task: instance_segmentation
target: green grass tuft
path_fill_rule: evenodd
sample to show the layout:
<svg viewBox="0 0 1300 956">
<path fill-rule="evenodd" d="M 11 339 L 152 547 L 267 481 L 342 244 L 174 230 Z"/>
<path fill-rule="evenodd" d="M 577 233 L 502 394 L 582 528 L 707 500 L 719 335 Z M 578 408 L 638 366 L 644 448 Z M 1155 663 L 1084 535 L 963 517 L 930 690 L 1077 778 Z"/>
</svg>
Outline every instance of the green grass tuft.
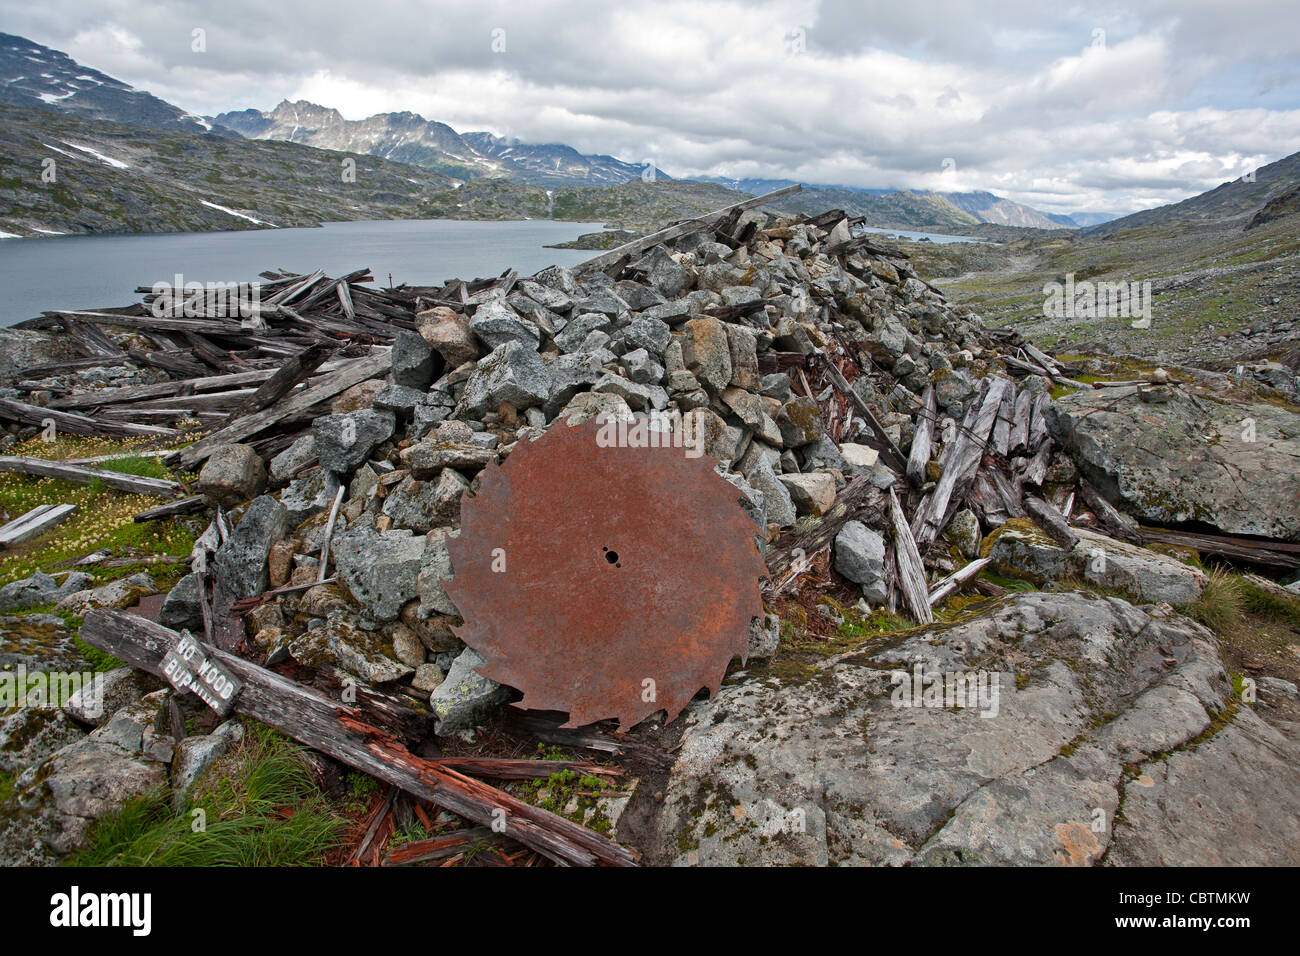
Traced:
<svg viewBox="0 0 1300 956">
<path fill-rule="evenodd" d="M 1241 578 L 1221 568 L 1216 568 L 1210 575 L 1209 580 L 1200 597 L 1184 609 L 1189 616 L 1218 632 L 1226 631 L 1241 621 L 1245 600 L 1245 590 Z"/>
<path fill-rule="evenodd" d="M 247 737 L 214 767 L 197 786 L 180 813 L 173 811 L 167 789 L 138 797 L 96 823 L 90 832 L 90 847 L 69 859 L 72 866 L 278 866 L 319 864 L 337 844 L 344 824 L 329 808 L 313 783 L 301 756 L 301 748 L 261 725 L 247 724 Z M 205 826 L 195 832 L 200 809 L 206 817 Z"/>
</svg>

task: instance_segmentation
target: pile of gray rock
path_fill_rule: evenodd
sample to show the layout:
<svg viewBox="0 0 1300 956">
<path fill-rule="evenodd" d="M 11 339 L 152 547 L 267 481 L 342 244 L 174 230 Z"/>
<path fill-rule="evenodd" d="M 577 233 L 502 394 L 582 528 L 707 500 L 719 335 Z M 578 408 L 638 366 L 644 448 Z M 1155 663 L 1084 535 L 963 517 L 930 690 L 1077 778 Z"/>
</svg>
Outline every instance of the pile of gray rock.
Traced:
<svg viewBox="0 0 1300 956">
<path fill-rule="evenodd" d="M 868 475 L 883 488 L 899 479 L 878 461 L 879 439 L 853 406 L 828 388 L 811 393 L 802 366 L 817 356 L 842 356 L 859 398 L 871 403 L 890 441 L 905 446 L 915 422 L 910 410 L 898 412 L 863 368 L 886 367 L 910 394 L 934 385 L 946 416 L 958 416 L 999 353 L 971 310 L 954 306 L 913 274 L 905 259 L 827 251 L 849 237 L 843 220 L 833 229 L 753 215 L 747 244 L 727 243 L 704 231 L 652 249 L 626 264 L 618 280 L 598 271 L 581 277 L 557 265 L 517 282 L 507 294 L 458 309 L 438 305 L 416 315 L 417 331 L 400 331 L 392 342 L 390 375 L 349 388 L 294 444 L 265 462 L 247 444 L 218 448 L 200 473 L 199 489 L 227 508 L 256 497 L 257 541 L 267 545 L 267 587 L 313 583 L 332 502 L 344 490 L 331 548 L 338 582 L 286 595 L 250 615 L 250 637 L 273 659 L 333 665 L 368 683 L 402 682 L 428 697 L 441 734 L 467 730 L 505 699 L 506 691 L 474 672 L 475 659 L 456 638 L 457 612 L 441 585 L 454 574 L 444 542 L 458 531 L 460 501 L 485 466 L 562 419 L 576 423 L 602 414 L 630 422 L 653 418 L 698 437 L 754 520 L 759 537 L 770 541 L 804 515 L 825 515 L 850 477 Z M 194 582 L 186 580 L 167 599 L 162 619 L 173 627 L 198 625 Z M 883 565 L 868 556 L 858 561 L 865 599 L 880 603 Z M 827 433 L 824 410 L 838 401 L 848 407 L 834 438 Z M 264 533 L 266 509 L 283 512 L 283 532 Z M 877 532 L 861 528 L 867 552 L 884 551 Z M 772 645 L 767 622 L 756 622 L 756 644 Z M 253 549 L 249 576 L 262 572 L 260 550 Z"/>
</svg>

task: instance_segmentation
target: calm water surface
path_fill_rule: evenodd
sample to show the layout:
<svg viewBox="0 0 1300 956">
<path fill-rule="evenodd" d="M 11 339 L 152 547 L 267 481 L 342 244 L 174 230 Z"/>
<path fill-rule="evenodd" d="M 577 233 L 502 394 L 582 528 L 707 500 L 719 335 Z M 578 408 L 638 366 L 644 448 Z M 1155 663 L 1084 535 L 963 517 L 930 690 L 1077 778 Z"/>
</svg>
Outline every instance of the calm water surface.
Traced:
<svg viewBox="0 0 1300 956">
<path fill-rule="evenodd" d="M 188 282 L 252 281 L 263 271 L 281 268 L 306 274 L 321 269 L 335 277 L 369 266 L 379 287 L 404 283 L 415 285 L 439 284 L 448 279 L 496 276 L 512 266 L 527 276 L 551 264 L 574 265 L 598 253 L 585 250 L 546 249 L 544 245 L 567 241 L 601 228 L 599 223 L 540 221 L 477 222 L 444 220 L 391 220 L 330 223 L 320 228 L 293 228 L 227 232 L 63 237 L 0 240 L 0 326 L 8 326 L 51 309 L 78 309 L 128 305 L 139 300 L 135 287 L 173 281 L 177 272 Z"/>
</svg>

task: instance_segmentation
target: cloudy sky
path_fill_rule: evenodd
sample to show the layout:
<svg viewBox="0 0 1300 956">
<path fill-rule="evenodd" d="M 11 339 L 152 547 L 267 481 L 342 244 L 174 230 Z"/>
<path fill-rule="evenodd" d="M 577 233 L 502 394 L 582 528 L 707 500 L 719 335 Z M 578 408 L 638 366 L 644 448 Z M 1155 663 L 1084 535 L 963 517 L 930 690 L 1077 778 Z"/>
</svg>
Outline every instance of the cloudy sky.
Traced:
<svg viewBox="0 0 1300 956">
<path fill-rule="evenodd" d="M 1300 1 L 1288 0 L 1154 0 L 1121 4 L 1104 2 L 890 0 L 886 3 L 839 0 L 575 0 L 451 3 L 408 0 L 62 0 L 56 5 L 0 0 L 0 30 L 29 37 L 201 115 L 301 98 L 339 109 L 350 120 L 385 111 L 410 110 L 465 131 L 482 129 L 532 142 L 556 142 L 658 166 L 673 176 L 712 174 L 884 188 L 985 189 L 1051 212 L 1127 212 L 1185 198 L 1300 149 Z M 205 30 L 206 50 L 193 51 L 195 29 Z"/>
</svg>

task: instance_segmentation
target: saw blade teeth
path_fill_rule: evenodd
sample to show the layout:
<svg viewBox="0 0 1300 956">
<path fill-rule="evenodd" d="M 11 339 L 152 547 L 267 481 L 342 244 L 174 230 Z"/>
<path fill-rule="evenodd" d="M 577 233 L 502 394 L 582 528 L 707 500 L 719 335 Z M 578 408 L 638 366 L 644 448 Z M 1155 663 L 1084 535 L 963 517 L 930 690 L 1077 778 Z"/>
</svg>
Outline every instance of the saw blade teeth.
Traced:
<svg viewBox="0 0 1300 956">
<path fill-rule="evenodd" d="M 485 659 L 482 674 L 520 691 L 528 708 L 566 711 L 573 727 L 613 718 L 626 730 L 660 710 L 673 720 L 702 688 L 716 695 L 731 659 L 747 656 L 750 620 L 763 614 L 758 583 L 765 568 L 754 541 L 755 527 L 741 507 L 737 490 L 715 472 L 716 462 L 707 456 L 691 458 L 672 448 L 601 447 L 596 440 L 599 421 L 553 428 L 535 441 L 519 444 L 502 465 L 489 465 L 474 495 L 463 498 L 461 535 L 448 541 L 454 576 L 443 586 L 465 621 L 454 632 Z M 504 572 L 496 573 L 487 558 L 494 547 L 504 552 Z M 688 613 L 699 602 L 708 613 Z"/>
</svg>

